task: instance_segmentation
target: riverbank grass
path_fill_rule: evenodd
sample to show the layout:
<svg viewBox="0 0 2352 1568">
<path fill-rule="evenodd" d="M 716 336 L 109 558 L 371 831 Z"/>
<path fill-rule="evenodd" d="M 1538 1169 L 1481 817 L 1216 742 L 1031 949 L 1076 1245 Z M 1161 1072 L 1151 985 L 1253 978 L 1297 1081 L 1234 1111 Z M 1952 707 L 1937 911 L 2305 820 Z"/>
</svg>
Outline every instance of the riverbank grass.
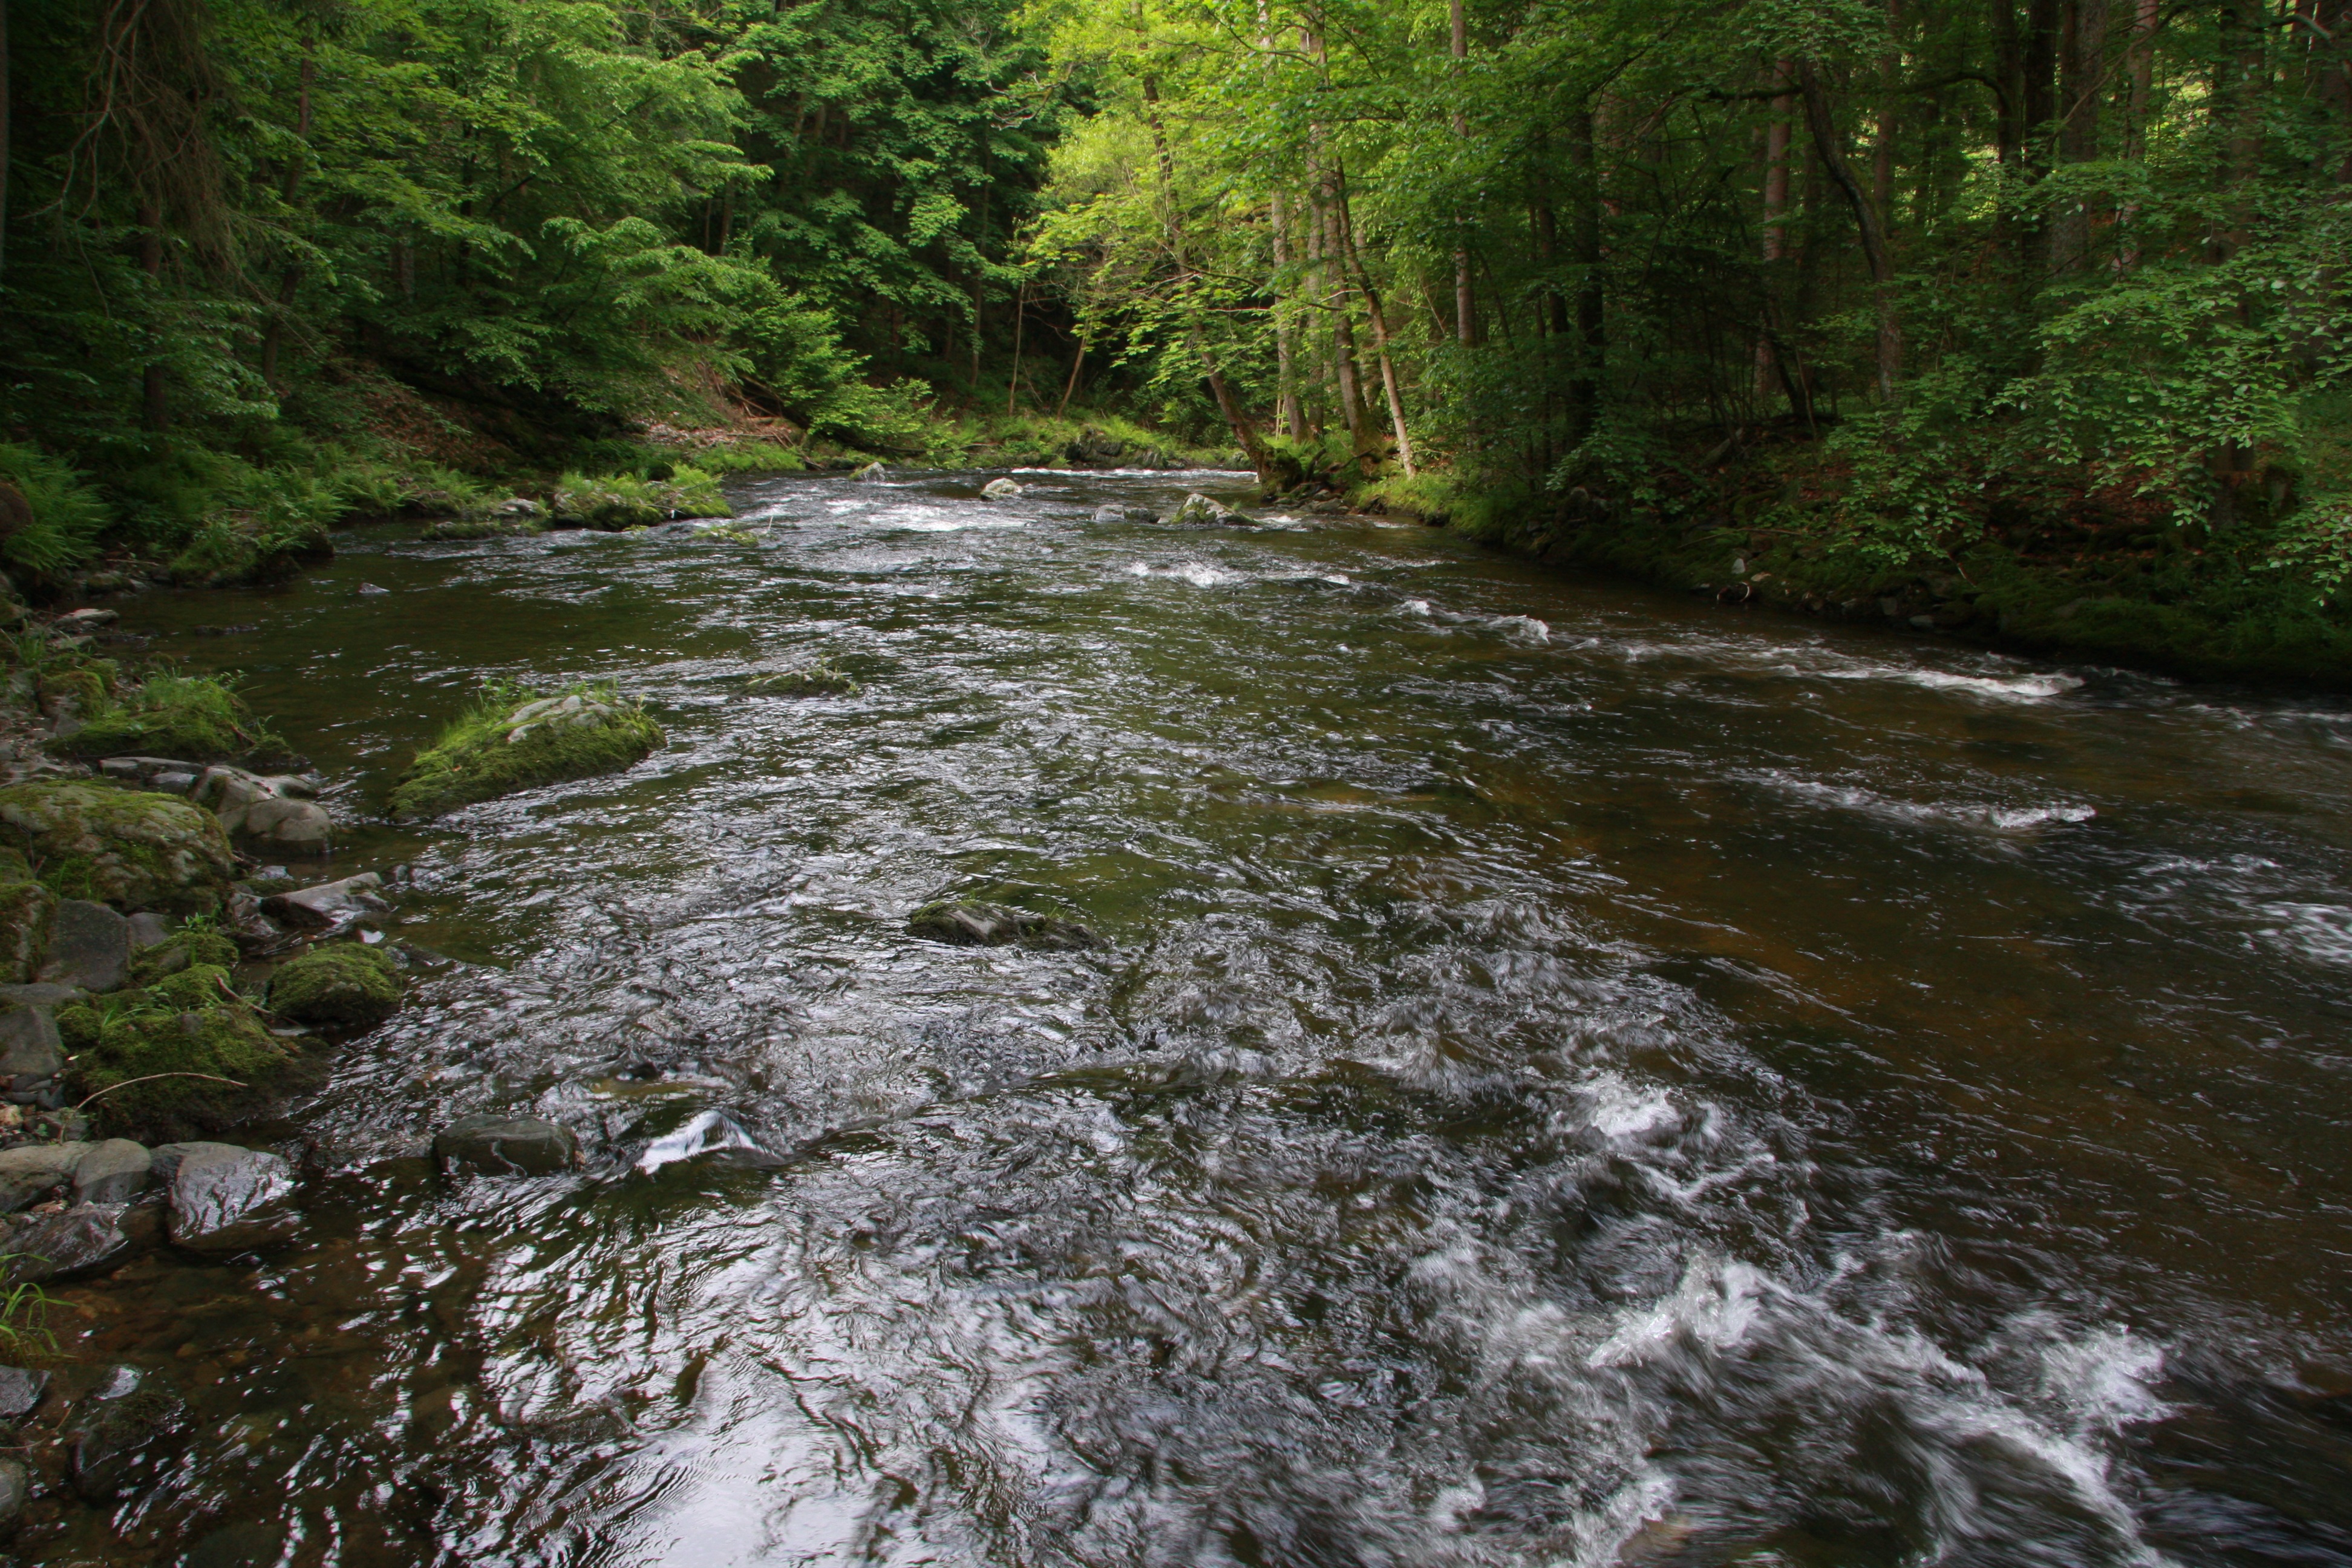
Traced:
<svg viewBox="0 0 2352 1568">
<path fill-rule="evenodd" d="M 551 696 L 506 682 L 489 687 L 404 773 L 388 803 L 395 819 L 414 821 L 436 816 L 457 807 L 539 785 L 594 776 L 632 767 L 667 740 L 639 703 L 623 700 L 610 684 L 582 683 Z"/>
</svg>

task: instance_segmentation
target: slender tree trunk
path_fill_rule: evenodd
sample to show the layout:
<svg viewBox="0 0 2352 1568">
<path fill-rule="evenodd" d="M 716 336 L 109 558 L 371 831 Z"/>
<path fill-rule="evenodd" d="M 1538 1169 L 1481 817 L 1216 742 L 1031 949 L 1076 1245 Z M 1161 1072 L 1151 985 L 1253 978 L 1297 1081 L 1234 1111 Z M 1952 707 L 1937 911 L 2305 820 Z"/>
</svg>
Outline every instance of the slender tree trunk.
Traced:
<svg viewBox="0 0 2352 1568">
<path fill-rule="evenodd" d="M 1365 300 L 1374 337 L 1375 349 L 1401 464 L 1409 478 L 1418 473 L 1389 342 L 1389 335 L 1381 302 L 1354 238 L 1343 177 L 1338 186 L 1340 234 L 1360 289 Z"/>
<path fill-rule="evenodd" d="M 1460 237 L 1454 257 L 1455 270 L 1455 334 L 1457 342 L 1465 348 L 1474 344 L 1476 329 L 1470 257 L 1466 242 L 1469 225 L 1465 217 L 1456 214 L 1457 233 Z M 1453 132 L 1459 144 L 1468 142 L 1467 117 L 1461 106 L 1464 65 L 1468 54 L 1466 24 L 1464 0 L 1450 0 L 1451 47 L 1456 106 L 1453 117 Z"/>
<path fill-rule="evenodd" d="M 1575 368 L 1570 383 L 1571 426 L 1569 437 L 1571 445 L 1580 444 L 1591 434 L 1599 416 L 1601 377 L 1605 358 L 1601 215 L 1602 205 L 1593 110 L 1589 100 L 1575 110 L 1570 123 L 1570 161 L 1579 178 L 1571 225 L 1572 260 L 1577 268 Z"/>
<path fill-rule="evenodd" d="M 1898 403 L 1903 349 L 1899 303 L 1895 296 L 1895 271 L 1880 218 L 1846 163 L 1826 95 L 1811 60 L 1800 61 L 1799 75 L 1815 151 L 1824 171 L 1852 205 L 1873 285 L 1877 314 L 1877 382 L 1881 402 L 1890 407 Z"/>
<path fill-rule="evenodd" d="M 1013 413 L 1019 382 L 1025 323 L 1027 283 L 1024 279 L 1016 292 L 1016 319 L 1012 373 L 1008 382 L 1006 414 L 1009 418 Z"/>
<path fill-rule="evenodd" d="M 1275 290 L 1274 323 L 1277 362 L 1278 401 L 1277 413 L 1279 433 L 1294 440 L 1305 437 L 1306 422 L 1298 390 L 1296 356 L 1295 287 L 1288 277 L 1291 263 L 1286 202 L 1278 189 L 1270 197 L 1270 224 L 1277 281 Z"/>
<path fill-rule="evenodd" d="M 11 151 L 12 99 L 11 94 L 13 61 L 9 45 L 7 0 L 0 0 L 0 268 L 5 268 L 9 164 Z"/>
<path fill-rule="evenodd" d="M 1065 417 L 1069 405 L 1078 383 L 1080 374 L 1087 350 L 1085 340 L 1081 337 L 1078 342 L 1064 392 L 1056 411 L 1056 420 Z"/>
<path fill-rule="evenodd" d="M 2094 162 L 2099 154 L 2100 105 L 2105 89 L 2107 0 L 2066 0 L 2062 34 L 2057 156 L 2060 163 L 2070 164 Z M 2080 201 L 2073 201 L 2059 213 L 2051 228 L 2051 270 L 2062 273 L 2083 265 L 2088 255 L 2090 225 L 2088 208 Z"/>
<path fill-rule="evenodd" d="M 1874 134 L 1873 197 L 1892 242 L 1895 222 L 1897 113 L 1896 104 L 1901 85 L 1902 59 L 1899 45 L 1889 47 L 1880 60 L 1880 100 Z M 1890 35 L 1896 35 L 1901 21 L 1896 0 L 1886 0 L 1885 8 Z"/>
<path fill-rule="evenodd" d="M 1785 228 L 1790 186 L 1789 155 L 1796 100 L 1789 90 L 1793 80 L 1793 61 L 1784 58 L 1775 62 L 1771 76 L 1770 118 L 1766 128 L 1762 192 L 1761 260 L 1763 264 L 1763 319 L 1755 345 L 1752 395 L 1760 405 L 1768 396 L 1774 376 L 1774 341 L 1778 331 L 1777 280 L 1775 275 L 1786 252 Z"/>
<path fill-rule="evenodd" d="M 315 40 L 306 37 L 299 80 L 299 99 L 296 140 L 301 145 L 289 161 L 281 185 L 281 200 L 290 212 L 305 170 L 312 117 L 312 91 L 315 77 Z M 290 260 L 281 271 L 276 306 L 266 327 L 259 370 L 264 380 L 275 385 L 278 379 L 278 363 L 288 316 L 296 297 L 303 269 Z"/>
<path fill-rule="evenodd" d="M 159 205 L 142 202 L 138 205 L 134 218 L 140 229 L 139 265 L 160 298 L 160 281 L 163 258 L 163 217 Z M 150 361 L 142 372 L 142 426 L 149 433 L 163 434 L 170 426 L 164 364 L 159 361 Z"/>
</svg>

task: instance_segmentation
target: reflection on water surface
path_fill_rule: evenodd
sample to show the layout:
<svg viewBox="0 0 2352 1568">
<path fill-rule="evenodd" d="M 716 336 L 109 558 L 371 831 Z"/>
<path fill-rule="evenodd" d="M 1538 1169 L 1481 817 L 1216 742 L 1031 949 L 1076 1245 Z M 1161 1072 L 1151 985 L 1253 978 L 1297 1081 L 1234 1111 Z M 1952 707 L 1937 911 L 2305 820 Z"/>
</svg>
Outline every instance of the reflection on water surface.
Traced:
<svg viewBox="0 0 2352 1568">
<path fill-rule="evenodd" d="M 362 531 L 333 567 L 279 595 L 150 596 L 124 618 L 194 667 L 232 667 L 361 814 L 481 678 L 613 677 L 656 706 L 673 744 L 630 774 L 472 807 L 436 831 L 367 830 L 355 859 L 415 868 L 401 934 L 452 959 L 406 1015 L 352 1048 L 285 1138 L 308 1159 L 307 1233 L 256 1268 L 159 1256 L 68 1293 L 73 1352 L 151 1367 L 191 1402 L 197 1435 L 173 1482 L 108 1515 L 50 1508 L 19 1544 L 49 1563 L 2352 1563 L 2352 1349 L 2346 1328 L 2352 710 L 1767 618 L 1547 574 L 1412 529 L 1302 519 L 1255 532 L 1089 521 L 1097 504 L 1172 500 L 1201 476 L 1038 476 L 1018 502 L 976 502 L 968 476 L 872 485 L 791 477 L 741 489 L 751 544 L 688 529 L 446 546 Z M 593 1155 L 576 1179 L 438 1181 L 418 1154 L 439 1122 L 488 1108 L 556 1117 Z M 1111 944 L 1075 954 L 938 948 L 903 931 L 924 901 L 986 886 L 1077 915 Z M 863 683 L 850 697 L 761 697 L 747 680 L 824 658 Z"/>
</svg>

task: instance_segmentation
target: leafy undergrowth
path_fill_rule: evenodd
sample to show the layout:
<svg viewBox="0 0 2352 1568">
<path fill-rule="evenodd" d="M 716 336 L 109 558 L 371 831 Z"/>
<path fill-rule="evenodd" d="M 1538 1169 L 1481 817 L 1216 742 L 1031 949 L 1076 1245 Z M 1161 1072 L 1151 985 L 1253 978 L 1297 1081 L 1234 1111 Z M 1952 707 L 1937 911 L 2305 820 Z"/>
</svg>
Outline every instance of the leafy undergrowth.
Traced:
<svg viewBox="0 0 2352 1568">
<path fill-rule="evenodd" d="M 689 466 L 677 464 L 657 478 L 619 473 L 593 479 L 575 472 L 565 474 L 554 490 L 549 508 L 555 526 L 614 531 L 676 520 L 731 517 L 732 512 L 713 473 Z"/>
<path fill-rule="evenodd" d="M 667 739 L 639 703 L 623 700 L 609 684 L 579 684 L 551 697 L 501 682 L 488 689 L 403 774 L 389 802 L 393 816 L 404 821 L 430 817 L 466 805 L 541 784 L 586 778 L 627 768 L 648 755 Z"/>
<path fill-rule="evenodd" d="M 1444 473 L 1389 479 L 1353 492 L 1356 503 L 1422 519 L 1556 564 L 1601 568 L 1667 587 L 1706 593 L 1721 602 L 1945 633 L 2028 650 L 2091 658 L 2200 679 L 2257 679 L 2352 689 L 2352 607 L 2327 595 L 2324 580 L 2281 565 L 2282 530 L 2252 521 L 2224 529 L 2184 519 L 2165 501 L 2116 489 L 2098 492 L 2049 475 L 2012 476 L 1974 489 L 1975 514 L 1930 541 L 1857 514 L 1853 475 L 1809 452 L 1710 476 L 1677 468 L 1632 499 L 1472 485 Z"/>
</svg>

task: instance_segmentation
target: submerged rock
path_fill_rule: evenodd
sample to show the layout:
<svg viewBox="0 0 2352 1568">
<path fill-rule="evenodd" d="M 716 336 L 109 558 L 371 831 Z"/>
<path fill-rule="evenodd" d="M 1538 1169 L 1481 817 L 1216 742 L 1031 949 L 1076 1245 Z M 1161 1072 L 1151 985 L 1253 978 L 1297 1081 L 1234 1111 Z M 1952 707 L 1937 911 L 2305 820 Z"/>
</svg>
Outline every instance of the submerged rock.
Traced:
<svg viewBox="0 0 2352 1568">
<path fill-rule="evenodd" d="M 292 1205 L 296 1186 L 289 1163 L 275 1154 L 215 1142 L 178 1146 L 170 1184 L 170 1240 L 186 1249 L 209 1253 L 243 1251 L 285 1239 L 299 1226 L 301 1216 Z"/>
<path fill-rule="evenodd" d="M 0 787 L 0 821 L 25 839 L 42 866 L 42 881 L 60 896 L 106 902 L 124 910 L 149 909 L 184 915 L 215 912 L 223 905 L 235 874 L 235 859 L 225 832 L 213 816 L 173 795 L 121 790 L 95 783 L 42 781 Z"/>
<path fill-rule="evenodd" d="M 975 946 L 1017 945 L 1045 951 L 1070 951 L 1100 946 L 1101 938 L 1078 923 L 1005 906 L 982 902 L 951 900 L 929 905 L 908 920 L 908 930 L 911 935 L 952 945 Z"/>
<path fill-rule="evenodd" d="M 1187 495 L 1178 508 L 1161 521 L 1171 524 L 1194 526 L 1204 525 L 1222 525 L 1249 526 L 1253 521 L 1232 508 L 1197 492 Z"/>
<path fill-rule="evenodd" d="M 380 950 L 353 942 L 318 948 L 282 965 L 271 978 L 268 998 L 273 1012 L 294 1022 L 337 1033 L 359 1033 L 381 1024 L 398 1009 L 403 995 L 399 974 L 390 957 Z"/>
<path fill-rule="evenodd" d="M 1024 487 L 1008 478 L 999 477 L 982 487 L 981 494 L 983 499 L 993 500 L 1006 500 L 1019 498 L 1024 492 Z"/>
<path fill-rule="evenodd" d="M 58 902 L 52 917 L 49 937 L 37 976 L 40 982 L 69 985 L 96 994 L 114 990 L 124 983 L 132 956 L 130 921 L 110 906 L 84 900 L 68 899 Z"/>
<path fill-rule="evenodd" d="M 12 1423 L 21 1420 L 38 1407 L 46 1396 L 51 1383 L 49 1372 L 10 1366 L 0 1366 L 0 1422 Z"/>
<path fill-rule="evenodd" d="M 100 1504 L 112 1501 L 157 1479 L 178 1452 L 188 1415 L 182 1402 L 152 1377 L 127 1366 L 118 1366 L 98 1389 L 77 1403 L 64 1435 L 68 1443 L 68 1474 L 76 1490 L 88 1503 Z"/>
<path fill-rule="evenodd" d="M 542 784 L 590 777 L 632 767 L 667 740 L 641 706 L 610 692 L 583 689 L 555 696 L 482 707 L 449 729 L 434 747 L 417 755 L 394 790 L 391 803 L 394 816 L 403 821 L 428 818 L 464 805 Z"/>
<path fill-rule="evenodd" d="M 755 677 L 747 683 L 746 689 L 753 694 L 782 696 L 855 696 L 862 689 L 855 679 L 827 664 L 821 663 L 803 668 Z"/>
<path fill-rule="evenodd" d="M 496 1173 L 550 1174 L 572 1169 L 580 1163 L 578 1139 L 569 1129 L 542 1121 L 479 1114 L 460 1118 L 435 1137 L 434 1156 L 446 1172 L 470 1170 Z"/>
</svg>

